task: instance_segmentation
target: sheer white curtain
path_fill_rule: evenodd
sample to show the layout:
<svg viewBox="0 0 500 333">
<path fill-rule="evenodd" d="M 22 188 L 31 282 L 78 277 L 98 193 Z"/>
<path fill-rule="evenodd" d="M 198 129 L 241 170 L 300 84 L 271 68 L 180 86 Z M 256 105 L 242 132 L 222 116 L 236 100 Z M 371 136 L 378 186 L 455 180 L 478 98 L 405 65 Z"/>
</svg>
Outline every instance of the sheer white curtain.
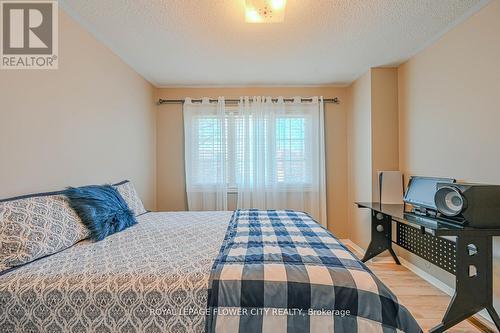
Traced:
<svg viewBox="0 0 500 333">
<path fill-rule="evenodd" d="M 282 209 L 293 209 L 307 212 L 326 226 L 325 163 L 323 101 L 321 97 L 315 97 L 303 102 L 300 97 L 293 98 L 293 102 L 285 102 L 281 96 L 275 102 L 269 97 L 242 97 L 237 105 L 226 104 L 221 96 L 216 103 L 210 103 L 206 97 L 200 103 L 193 103 L 188 97 L 184 104 L 186 179 L 189 210 L 226 210 L 228 193 L 237 193 L 237 208 Z"/>
<path fill-rule="evenodd" d="M 240 118 L 235 131 L 234 150 L 237 157 L 236 184 L 238 195 L 237 204 L 238 208 L 283 209 L 293 209 L 307 212 L 326 226 L 325 154 L 324 137 L 324 114 L 322 97 L 313 97 L 311 102 L 302 102 L 300 97 L 296 97 L 293 102 L 284 102 L 280 96 L 274 103 L 270 97 L 255 97 L 252 99 L 242 98 L 238 106 L 238 114 Z"/>
<path fill-rule="evenodd" d="M 225 102 L 223 97 L 219 97 L 217 103 L 210 102 L 208 98 L 203 98 L 201 103 L 193 103 L 190 98 L 186 98 L 183 109 L 185 138 L 185 153 L 186 187 L 189 210 L 227 210 L 227 175 L 226 171 L 227 159 L 227 143 L 225 109 Z"/>
</svg>

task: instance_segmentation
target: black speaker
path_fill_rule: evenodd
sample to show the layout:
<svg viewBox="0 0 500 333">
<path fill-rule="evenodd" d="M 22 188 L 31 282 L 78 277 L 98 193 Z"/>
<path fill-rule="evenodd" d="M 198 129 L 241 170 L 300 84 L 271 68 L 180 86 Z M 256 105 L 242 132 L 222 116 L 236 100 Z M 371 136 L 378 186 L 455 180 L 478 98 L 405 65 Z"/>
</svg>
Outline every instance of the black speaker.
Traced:
<svg viewBox="0 0 500 333">
<path fill-rule="evenodd" d="M 444 217 L 452 221 L 473 227 L 488 228 L 500 228 L 500 185 L 469 184 L 463 183 L 438 183 L 434 199 L 437 210 Z"/>
</svg>

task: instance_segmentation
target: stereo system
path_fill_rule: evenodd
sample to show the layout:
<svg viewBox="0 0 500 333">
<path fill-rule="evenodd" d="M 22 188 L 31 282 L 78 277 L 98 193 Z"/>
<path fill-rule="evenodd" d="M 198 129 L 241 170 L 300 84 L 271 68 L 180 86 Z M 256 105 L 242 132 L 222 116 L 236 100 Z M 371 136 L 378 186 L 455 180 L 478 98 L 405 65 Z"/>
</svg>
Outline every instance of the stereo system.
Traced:
<svg viewBox="0 0 500 333">
<path fill-rule="evenodd" d="M 472 227 L 491 228 L 500 228 L 500 185 L 466 184 L 468 183 L 437 183 L 436 191 L 434 197 L 434 203 L 437 210 L 442 216 L 448 220 Z"/>
<path fill-rule="evenodd" d="M 443 221 L 481 228 L 500 228 L 500 185 L 470 184 L 472 183 L 456 183 L 455 179 L 451 178 L 423 177 L 421 176 L 412 176 L 409 180 L 408 185 L 403 198 L 404 203 L 411 205 L 412 211 L 406 214 L 414 216 L 426 216 L 432 218 L 437 218 Z"/>
</svg>

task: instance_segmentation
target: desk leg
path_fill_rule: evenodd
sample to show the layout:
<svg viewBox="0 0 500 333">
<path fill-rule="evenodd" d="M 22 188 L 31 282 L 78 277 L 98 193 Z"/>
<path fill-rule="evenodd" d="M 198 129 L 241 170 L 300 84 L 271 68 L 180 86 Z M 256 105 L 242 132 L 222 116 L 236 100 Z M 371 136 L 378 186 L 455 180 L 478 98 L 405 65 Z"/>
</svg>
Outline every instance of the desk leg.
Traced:
<svg viewBox="0 0 500 333">
<path fill-rule="evenodd" d="M 365 262 L 387 250 L 389 250 L 390 254 L 394 259 L 397 264 L 400 265 L 400 263 L 395 253 L 392 248 L 392 221 L 391 216 L 376 212 L 372 210 L 371 225 L 371 241 L 365 254 L 361 262 Z"/>
<path fill-rule="evenodd" d="M 436 333 L 443 332 L 453 326 L 475 314 L 483 309 L 487 309 L 493 320 L 498 330 L 500 331 L 500 320 L 497 313 L 493 307 L 492 254 L 492 236 L 474 236 L 470 234 L 466 234 L 457 238 L 456 248 L 457 252 L 456 277 L 456 287 L 454 296 L 442 320 L 441 324 L 431 329 L 429 333 Z M 469 252 L 469 244 L 475 245 L 477 249 L 477 253 L 473 254 Z"/>
</svg>

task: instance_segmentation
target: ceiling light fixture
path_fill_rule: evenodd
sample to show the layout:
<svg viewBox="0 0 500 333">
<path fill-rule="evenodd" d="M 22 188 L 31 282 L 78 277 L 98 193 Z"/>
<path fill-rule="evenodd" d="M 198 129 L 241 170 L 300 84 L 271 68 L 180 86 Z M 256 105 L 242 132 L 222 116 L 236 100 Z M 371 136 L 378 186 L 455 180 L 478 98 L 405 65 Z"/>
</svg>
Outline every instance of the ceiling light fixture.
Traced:
<svg viewBox="0 0 500 333">
<path fill-rule="evenodd" d="M 286 0 L 245 0 L 245 19 L 247 23 L 279 23 L 284 21 L 284 16 L 286 4 Z"/>
</svg>

